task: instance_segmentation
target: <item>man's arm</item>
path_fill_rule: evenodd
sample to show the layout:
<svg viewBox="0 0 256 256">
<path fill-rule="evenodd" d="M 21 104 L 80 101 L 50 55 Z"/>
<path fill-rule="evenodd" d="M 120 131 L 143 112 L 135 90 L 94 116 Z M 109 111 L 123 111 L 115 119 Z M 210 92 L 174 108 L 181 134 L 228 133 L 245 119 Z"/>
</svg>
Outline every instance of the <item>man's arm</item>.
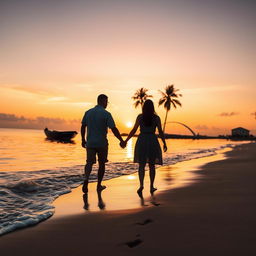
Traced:
<svg viewBox="0 0 256 256">
<path fill-rule="evenodd" d="M 84 124 L 82 124 L 81 127 L 81 133 L 82 143 L 82 147 L 85 148 L 86 146 L 85 133 L 86 129 L 86 125 Z"/>
<path fill-rule="evenodd" d="M 118 129 L 115 127 L 111 128 L 111 129 L 116 138 L 119 139 L 120 142 L 123 143 L 123 140 Z"/>
<path fill-rule="evenodd" d="M 126 146 L 124 144 L 124 142 L 122 138 L 118 129 L 116 128 L 115 123 L 111 114 L 108 111 L 107 126 L 107 127 L 111 129 L 114 135 L 118 140 L 119 138 L 120 144 L 120 146 L 122 147 Z"/>
</svg>

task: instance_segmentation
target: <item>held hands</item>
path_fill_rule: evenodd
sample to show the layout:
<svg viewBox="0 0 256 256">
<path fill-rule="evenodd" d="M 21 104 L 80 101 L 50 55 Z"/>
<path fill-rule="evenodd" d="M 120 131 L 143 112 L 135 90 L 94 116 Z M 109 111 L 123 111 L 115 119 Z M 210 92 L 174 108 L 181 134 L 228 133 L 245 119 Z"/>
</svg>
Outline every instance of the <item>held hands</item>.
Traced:
<svg viewBox="0 0 256 256">
<path fill-rule="evenodd" d="M 163 151 L 166 152 L 167 151 L 167 147 L 165 143 L 163 146 Z"/>
<path fill-rule="evenodd" d="M 127 142 L 122 140 L 119 145 L 120 145 L 120 147 L 124 149 L 126 146 Z"/>
</svg>

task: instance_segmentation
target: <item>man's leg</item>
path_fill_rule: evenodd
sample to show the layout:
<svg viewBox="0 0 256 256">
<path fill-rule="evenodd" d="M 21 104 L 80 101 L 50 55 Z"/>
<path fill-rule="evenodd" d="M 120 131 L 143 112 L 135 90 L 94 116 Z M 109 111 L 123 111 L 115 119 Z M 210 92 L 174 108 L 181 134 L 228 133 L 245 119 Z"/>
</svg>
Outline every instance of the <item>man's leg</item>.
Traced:
<svg viewBox="0 0 256 256">
<path fill-rule="evenodd" d="M 103 179 L 105 171 L 105 164 L 108 160 L 107 161 L 108 151 L 108 146 L 101 148 L 99 148 L 97 154 L 98 152 L 98 160 L 99 164 L 98 175 L 98 179 L 97 190 L 100 191 L 101 191 L 106 188 L 106 186 L 102 186 L 101 183 Z"/>
<path fill-rule="evenodd" d="M 83 192 L 86 193 L 88 192 L 88 189 L 89 177 L 92 170 L 92 165 L 94 164 L 90 163 L 87 163 L 85 166 L 85 177 L 82 189 Z"/>
<path fill-rule="evenodd" d="M 106 186 L 102 186 L 101 183 L 103 179 L 105 171 L 105 162 L 99 162 L 98 177 L 98 179 L 97 190 L 100 191 L 106 188 Z"/>
<path fill-rule="evenodd" d="M 84 169 L 85 174 L 85 178 L 82 189 L 83 192 L 86 193 L 88 192 L 88 186 L 90 174 L 92 170 L 92 167 L 94 163 L 96 160 L 96 151 L 93 149 L 89 148 L 85 149 L 87 150 L 87 162 Z"/>
</svg>

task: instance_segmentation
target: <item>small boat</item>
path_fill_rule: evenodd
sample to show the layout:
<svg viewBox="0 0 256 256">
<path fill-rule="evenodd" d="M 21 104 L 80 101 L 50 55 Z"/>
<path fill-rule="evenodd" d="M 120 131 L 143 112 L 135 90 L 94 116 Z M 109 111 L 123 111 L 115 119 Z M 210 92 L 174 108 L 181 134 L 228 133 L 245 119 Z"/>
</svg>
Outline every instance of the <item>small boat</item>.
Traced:
<svg viewBox="0 0 256 256">
<path fill-rule="evenodd" d="M 50 130 L 47 128 L 45 128 L 44 130 L 45 136 L 46 134 L 47 139 L 51 140 L 64 141 L 69 141 L 76 136 L 77 132 L 75 131 L 62 131 Z"/>
</svg>

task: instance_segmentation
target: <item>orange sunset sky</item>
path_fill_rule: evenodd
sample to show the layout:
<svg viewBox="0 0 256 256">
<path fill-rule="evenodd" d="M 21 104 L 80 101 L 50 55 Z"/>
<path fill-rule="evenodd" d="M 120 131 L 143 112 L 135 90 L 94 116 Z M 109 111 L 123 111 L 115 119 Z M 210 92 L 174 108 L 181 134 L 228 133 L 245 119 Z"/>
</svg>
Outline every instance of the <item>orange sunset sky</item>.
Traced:
<svg viewBox="0 0 256 256">
<path fill-rule="evenodd" d="M 142 87 L 149 89 L 149 94 L 153 95 L 156 110 L 163 122 L 165 110 L 157 104 L 160 97 L 158 90 L 164 90 L 165 85 L 174 84 L 184 96 L 180 99 L 183 108 L 171 109 L 167 120 L 185 123 L 197 133 L 210 135 L 229 134 L 231 129 L 240 126 L 248 129 L 256 136 L 255 102 L 256 90 L 255 62 L 256 58 L 255 10 L 256 2 L 247 0 L 235 1 L 219 1 L 195 0 L 179 1 L 163 0 L 153 1 L 149 0 L 59 1 L 50 0 L 38 1 L 0 1 L 0 127 L 33 128 L 42 128 L 47 125 L 49 129 L 79 129 L 79 124 L 85 110 L 95 105 L 97 95 L 103 93 L 108 95 L 110 103 L 108 108 L 121 132 L 128 132 L 127 123 L 134 121 L 140 109 L 135 109 L 131 98 L 136 90 Z M 168 124 L 166 132 L 188 134 L 184 128 L 175 124 Z"/>
</svg>

